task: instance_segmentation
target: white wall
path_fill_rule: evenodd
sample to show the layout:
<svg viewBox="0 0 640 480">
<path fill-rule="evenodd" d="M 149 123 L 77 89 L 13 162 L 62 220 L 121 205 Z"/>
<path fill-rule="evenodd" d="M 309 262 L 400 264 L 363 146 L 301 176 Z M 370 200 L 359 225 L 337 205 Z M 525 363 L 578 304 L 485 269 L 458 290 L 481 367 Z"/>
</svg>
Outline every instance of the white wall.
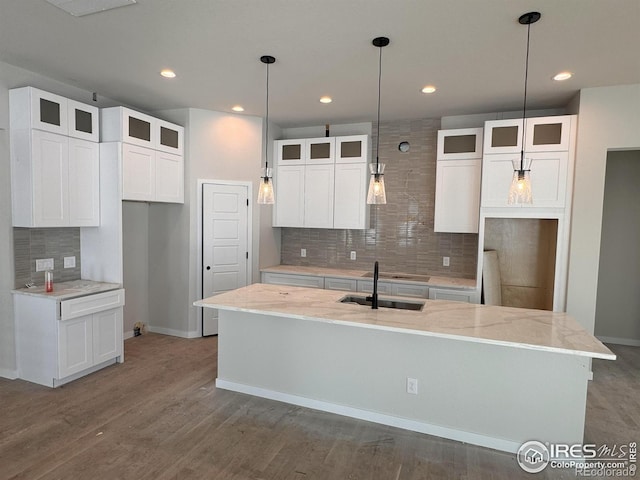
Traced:
<svg viewBox="0 0 640 480">
<path fill-rule="evenodd" d="M 598 281 L 595 326 L 595 334 L 605 341 L 640 346 L 640 151 L 610 151 L 607 159 Z"/>
<path fill-rule="evenodd" d="M 253 181 L 252 268 L 251 281 L 259 281 L 259 268 L 279 263 L 279 230 L 271 228 L 271 207 L 256 205 L 258 182 L 263 161 L 263 123 L 262 118 L 196 109 L 182 109 L 159 112 L 158 116 L 185 126 L 187 132 L 185 142 L 185 205 L 169 205 L 151 204 L 149 210 L 149 323 L 154 331 L 182 336 L 192 337 L 197 335 L 200 322 L 199 310 L 192 306 L 193 301 L 201 298 L 198 279 L 200 272 L 198 264 L 198 251 L 200 247 L 197 231 L 199 212 L 197 202 L 197 183 L 199 179 L 247 181 Z M 274 135 L 278 134 L 278 129 L 271 127 L 270 132 Z"/>
<path fill-rule="evenodd" d="M 589 332 L 594 332 L 604 191 L 606 162 L 608 150 L 640 149 L 640 84 L 621 86 L 590 88 L 581 90 L 579 112 L 573 205 L 568 278 L 567 311 L 575 317 Z"/>
<path fill-rule="evenodd" d="M 125 337 L 132 334 L 135 322 L 140 321 L 148 325 L 149 321 L 149 232 L 148 212 L 149 208 L 147 203 L 122 201 L 123 245 L 123 285 L 126 291 L 126 302 L 124 308 L 124 327 Z"/>
</svg>

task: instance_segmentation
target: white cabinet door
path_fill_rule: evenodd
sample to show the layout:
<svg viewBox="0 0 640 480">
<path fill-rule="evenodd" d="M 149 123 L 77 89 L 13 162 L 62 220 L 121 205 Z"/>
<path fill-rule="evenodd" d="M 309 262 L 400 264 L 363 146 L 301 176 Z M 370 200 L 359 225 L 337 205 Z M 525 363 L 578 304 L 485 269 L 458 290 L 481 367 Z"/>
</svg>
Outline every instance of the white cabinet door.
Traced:
<svg viewBox="0 0 640 480">
<path fill-rule="evenodd" d="M 304 194 L 304 226 L 308 228 L 333 228 L 334 200 L 334 184 L 335 164 L 307 164 L 305 167 Z"/>
<path fill-rule="evenodd" d="M 71 100 L 67 100 L 68 122 L 68 133 L 70 137 L 78 138 L 94 142 L 99 142 L 99 108 Z"/>
<path fill-rule="evenodd" d="M 279 140 L 274 142 L 276 165 L 300 165 L 305 163 L 305 139 L 295 139 L 293 140 Z"/>
<path fill-rule="evenodd" d="M 89 368 L 93 365 L 93 327 L 92 316 L 88 315 L 70 320 L 58 321 L 58 378 L 63 378 Z"/>
<path fill-rule="evenodd" d="M 519 154 L 484 155 L 483 163 L 482 186 L 482 198 L 481 203 L 482 207 L 532 208 L 547 207 L 564 207 L 566 202 L 567 177 L 569 156 L 568 152 L 539 152 L 525 155 L 532 160 L 530 176 L 533 200 L 531 204 L 522 204 L 508 205 L 508 194 L 513 175 L 512 159 L 519 159 Z"/>
<path fill-rule="evenodd" d="M 49 132 L 64 135 L 68 135 L 68 120 L 67 99 L 63 97 L 30 87 L 26 87 L 31 97 L 31 128 L 33 128 Z"/>
<path fill-rule="evenodd" d="M 336 164 L 343 163 L 368 163 L 369 159 L 369 139 L 368 135 L 355 135 L 351 136 L 347 136 L 335 137 L 335 160 Z"/>
<path fill-rule="evenodd" d="M 155 128 L 157 128 L 157 143 L 156 148 L 157 150 L 178 155 L 183 155 L 184 143 L 184 128 L 180 126 L 161 120 L 157 119 L 155 123 Z"/>
<path fill-rule="evenodd" d="M 434 232 L 468 233 L 477 233 L 480 202 L 481 168 L 481 158 L 465 160 L 447 160 L 437 161 Z"/>
<path fill-rule="evenodd" d="M 438 141 L 437 160 L 449 160 L 476 159 L 482 157 L 483 128 L 472 128 L 470 129 L 456 129 L 442 130 L 438 131 Z"/>
<path fill-rule="evenodd" d="M 335 165 L 334 219 L 333 228 L 356 229 L 364 229 L 368 228 L 369 218 L 369 209 L 366 202 L 368 177 L 367 172 L 367 163 L 343 163 Z"/>
<path fill-rule="evenodd" d="M 332 290 L 347 291 L 357 291 L 357 281 L 358 280 L 354 279 L 335 277 L 324 277 L 324 289 Z"/>
<path fill-rule="evenodd" d="M 305 165 L 286 166 L 278 166 L 276 173 L 275 181 L 276 193 L 275 191 L 274 226 L 279 227 L 304 227 L 305 179 Z"/>
<path fill-rule="evenodd" d="M 184 163 L 183 156 L 162 151 L 158 151 L 155 155 L 156 162 L 155 165 L 155 201 L 159 202 L 184 203 Z"/>
<path fill-rule="evenodd" d="M 99 144 L 91 141 L 69 138 L 69 165 L 68 169 L 69 185 L 69 224 L 73 226 L 99 226 L 100 222 L 99 193 L 100 186 L 99 167 Z"/>
<path fill-rule="evenodd" d="M 33 129 L 32 136 L 33 199 L 33 227 L 57 227 L 69 225 L 68 210 L 68 161 L 69 139 L 65 136 Z"/>
<path fill-rule="evenodd" d="M 324 289 L 324 277 L 316 276 L 299 275 L 283 273 L 264 272 L 262 275 L 262 283 L 280 285 L 284 285 Z"/>
<path fill-rule="evenodd" d="M 123 144 L 123 166 L 122 170 L 123 200 L 153 201 L 155 197 L 155 160 L 156 152 L 148 148 L 141 147 L 127 144 Z"/>
<path fill-rule="evenodd" d="M 117 308 L 93 314 L 92 319 L 93 360 L 93 364 L 97 364 L 117 357 L 122 354 L 123 342 L 123 312 L 122 308 Z"/>
<path fill-rule="evenodd" d="M 397 296 L 413 297 L 422 298 L 428 298 L 429 291 L 429 287 L 427 285 L 407 284 L 399 283 L 393 282 L 395 283 L 391 283 L 391 294 Z"/>
<path fill-rule="evenodd" d="M 519 153 L 522 149 L 522 132 L 523 118 L 513 119 L 489 121 L 485 122 L 484 133 L 484 154 Z"/>
<path fill-rule="evenodd" d="M 320 137 L 322 138 L 305 139 L 305 149 L 306 149 L 304 157 L 307 164 L 331 164 L 335 163 L 335 137 Z"/>
</svg>

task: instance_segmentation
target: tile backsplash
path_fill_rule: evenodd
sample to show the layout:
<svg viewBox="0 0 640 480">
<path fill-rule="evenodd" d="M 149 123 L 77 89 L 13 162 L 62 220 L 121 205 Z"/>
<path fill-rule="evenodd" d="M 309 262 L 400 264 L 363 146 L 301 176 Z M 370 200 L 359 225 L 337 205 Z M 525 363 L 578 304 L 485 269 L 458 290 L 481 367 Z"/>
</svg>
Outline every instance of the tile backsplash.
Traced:
<svg viewBox="0 0 640 480">
<path fill-rule="evenodd" d="M 80 228 L 13 228 L 14 250 L 15 282 L 16 289 L 22 287 L 27 283 L 33 283 L 37 285 L 44 285 L 44 272 L 36 272 L 36 259 L 53 258 L 54 262 L 53 278 L 54 283 L 64 281 L 76 280 L 81 278 L 80 250 Z M 76 264 L 74 268 L 63 268 L 63 257 L 75 256 Z"/>
<path fill-rule="evenodd" d="M 476 278 L 478 234 L 435 233 L 433 229 L 434 215 L 437 132 L 440 127 L 439 119 L 397 121 L 381 124 L 380 151 L 380 162 L 386 164 L 385 177 L 387 205 L 371 206 L 370 230 L 357 230 L 282 228 L 281 264 L 290 265 L 307 265 L 336 268 L 372 269 L 376 258 L 380 263 L 381 271 L 446 276 L 461 278 Z M 410 150 L 406 153 L 399 152 L 398 146 L 401 141 L 410 142 Z M 372 158 L 376 159 L 375 144 L 376 133 L 374 124 Z M 450 258 L 450 267 L 444 267 L 442 261 L 445 256 Z M 350 251 L 356 251 L 357 260 L 350 260 Z M 306 248 L 306 257 L 301 257 L 299 251 Z"/>
</svg>

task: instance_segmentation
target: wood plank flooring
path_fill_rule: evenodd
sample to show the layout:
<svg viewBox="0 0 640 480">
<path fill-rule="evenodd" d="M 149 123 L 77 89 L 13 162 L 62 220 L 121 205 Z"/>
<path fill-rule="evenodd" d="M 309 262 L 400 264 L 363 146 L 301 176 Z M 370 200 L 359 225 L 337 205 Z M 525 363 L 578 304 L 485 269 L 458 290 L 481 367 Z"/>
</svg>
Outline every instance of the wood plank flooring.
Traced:
<svg viewBox="0 0 640 480">
<path fill-rule="evenodd" d="M 513 455 L 259 398 L 215 389 L 217 337 L 188 340 L 151 333 L 125 341 L 126 363 L 113 366 L 54 390 L 19 380 L 0 379 L 0 479 L 64 480 L 105 479 L 208 479 L 235 480 L 366 479 L 397 480 L 434 479 L 500 479 L 533 478 L 519 469 Z M 594 360 L 594 381 L 590 383 L 585 440 L 594 443 L 612 442 L 623 443 L 640 440 L 640 348 L 611 346 L 619 358 L 616 362 Z M 535 479 L 576 478 L 573 473 L 547 469 Z"/>
</svg>

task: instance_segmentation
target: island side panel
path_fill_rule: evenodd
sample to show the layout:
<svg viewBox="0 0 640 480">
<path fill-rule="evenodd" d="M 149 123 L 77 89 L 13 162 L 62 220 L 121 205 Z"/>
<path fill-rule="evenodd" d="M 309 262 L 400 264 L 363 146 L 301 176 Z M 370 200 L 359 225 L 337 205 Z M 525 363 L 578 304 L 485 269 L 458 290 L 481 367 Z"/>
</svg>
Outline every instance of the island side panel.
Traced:
<svg viewBox="0 0 640 480">
<path fill-rule="evenodd" d="M 577 443 L 583 440 L 588 370 L 588 361 L 585 357 L 364 328 L 331 323 L 233 311 L 220 311 L 219 338 L 218 383 L 220 387 L 282 400 L 489 447 L 513 452 L 524 442 L 533 439 L 550 442 Z M 418 379 L 418 395 L 407 394 L 407 377 Z"/>
</svg>

